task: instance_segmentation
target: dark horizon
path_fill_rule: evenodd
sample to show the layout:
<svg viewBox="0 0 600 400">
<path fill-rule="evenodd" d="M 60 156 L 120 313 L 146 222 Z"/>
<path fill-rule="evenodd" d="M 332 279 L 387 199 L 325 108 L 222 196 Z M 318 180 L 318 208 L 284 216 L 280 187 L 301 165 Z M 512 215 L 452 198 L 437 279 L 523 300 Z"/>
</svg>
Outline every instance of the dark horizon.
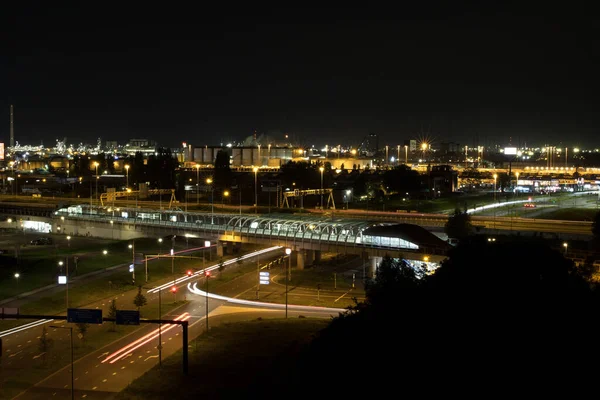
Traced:
<svg viewBox="0 0 600 400">
<path fill-rule="evenodd" d="M 584 16 L 567 10 L 547 10 L 543 13 L 520 10 L 446 8 L 382 10 L 377 14 L 368 9 L 301 9 L 235 10 L 209 9 L 199 15 L 190 10 L 95 9 L 85 5 L 73 7 L 40 4 L 34 10 L 23 7 L 15 12 L 10 55 L 2 67 L 8 79 L 6 100 L 1 109 L 0 141 L 9 142 L 9 104 L 15 105 L 15 140 L 21 143 L 53 146 L 56 139 L 67 138 L 67 143 L 94 142 L 99 138 L 124 142 L 130 138 L 148 138 L 165 147 L 179 147 L 182 141 L 200 146 L 241 140 L 256 131 L 274 136 L 287 133 L 304 145 L 358 145 L 367 134 L 378 133 L 380 146 L 402 144 L 404 140 L 427 137 L 437 143 L 452 141 L 465 145 L 516 144 L 591 147 L 600 145 L 595 41 L 597 27 Z"/>
</svg>

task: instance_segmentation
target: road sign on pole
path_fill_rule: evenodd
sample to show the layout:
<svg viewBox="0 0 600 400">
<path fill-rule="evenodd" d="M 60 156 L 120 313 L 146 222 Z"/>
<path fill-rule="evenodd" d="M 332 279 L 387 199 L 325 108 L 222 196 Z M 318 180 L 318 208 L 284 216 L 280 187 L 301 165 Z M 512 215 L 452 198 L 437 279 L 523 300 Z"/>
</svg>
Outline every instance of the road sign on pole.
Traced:
<svg viewBox="0 0 600 400">
<path fill-rule="evenodd" d="M 139 311 L 133 310 L 116 310 L 116 325 L 140 325 L 140 315 Z"/>
<path fill-rule="evenodd" d="M 79 323 L 98 324 L 102 324 L 102 309 L 83 309 L 69 308 L 67 311 L 67 321 L 71 323 Z"/>
<path fill-rule="evenodd" d="M 270 273 L 265 271 L 261 271 L 260 273 L 259 271 L 259 284 L 263 284 L 268 285 L 270 282 Z"/>
</svg>

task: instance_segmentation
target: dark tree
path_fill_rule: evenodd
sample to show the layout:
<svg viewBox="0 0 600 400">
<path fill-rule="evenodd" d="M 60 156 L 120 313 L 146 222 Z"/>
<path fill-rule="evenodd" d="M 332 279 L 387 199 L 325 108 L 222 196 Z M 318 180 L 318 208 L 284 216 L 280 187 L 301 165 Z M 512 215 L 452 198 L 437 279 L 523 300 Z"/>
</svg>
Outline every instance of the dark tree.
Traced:
<svg viewBox="0 0 600 400">
<path fill-rule="evenodd" d="M 116 303 L 116 299 L 112 299 L 108 310 L 108 317 L 114 319 L 116 318 L 117 308 Z M 111 331 L 115 331 L 116 327 L 116 321 L 112 321 L 112 322 L 109 329 Z"/>
<path fill-rule="evenodd" d="M 142 286 L 138 286 L 138 292 L 135 297 L 133 301 L 134 304 L 137 308 L 139 313 L 141 307 L 145 306 L 147 304 L 147 300 L 145 296 L 142 293 Z"/>
<path fill-rule="evenodd" d="M 472 233 L 473 227 L 471 223 L 471 217 L 466 211 L 464 212 L 457 208 L 452 215 L 449 216 L 444 228 L 444 230 L 448 237 L 460 240 L 464 239 Z"/>
<path fill-rule="evenodd" d="M 42 332 L 40 337 L 39 338 L 38 350 L 42 353 L 42 360 L 45 365 L 47 358 L 47 354 L 53 346 L 54 342 L 53 339 L 52 339 L 48 337 L 48 333 L 45 324 L 42 329 Z"/>
<path fill-rule="evenodd" d="M 85 343 L 86 335 L 89 328 L 89 324 L 85 323 L 76 323 L 76 326 L 78 334 L 79 335 L 81 340 Z"/>
</svg>

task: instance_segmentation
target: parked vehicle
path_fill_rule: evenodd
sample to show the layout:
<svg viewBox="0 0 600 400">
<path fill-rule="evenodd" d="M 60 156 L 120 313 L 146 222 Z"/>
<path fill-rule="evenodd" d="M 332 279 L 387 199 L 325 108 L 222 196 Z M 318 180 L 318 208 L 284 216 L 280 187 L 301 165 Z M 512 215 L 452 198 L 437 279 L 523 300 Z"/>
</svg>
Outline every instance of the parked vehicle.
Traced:
<svg viewBox="0 0 600 400">
<path fill-rule="evenodd" d="M 53 244 L 53 242 L 51 238 L 47 237 L 42 237 L 31 240 L 30 243 L 32 245 L 49 245 Z"/>
</svg>

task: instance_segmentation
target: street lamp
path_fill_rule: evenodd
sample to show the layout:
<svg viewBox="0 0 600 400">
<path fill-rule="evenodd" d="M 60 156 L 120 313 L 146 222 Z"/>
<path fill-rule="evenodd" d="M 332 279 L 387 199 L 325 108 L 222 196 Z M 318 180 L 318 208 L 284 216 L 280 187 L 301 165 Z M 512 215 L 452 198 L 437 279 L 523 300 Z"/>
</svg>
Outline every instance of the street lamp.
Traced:
<svg viewBox="0 0 600 400">
<path fill-rule="evenodd" d="M 518 186 L 519 172 L 517 172 L 515 173 L 516 177 L 516 186 L 515 191 L 518 195 Z"/>
<path fill-rule="evenodd" d="M 564 241 L 563 246 L 565 250 L 564 251 L 564 255 L 566 255 L 567 254 L 568 244 L 569 243 L 565 242 Z"/>
<path fill-rule="evenodd" d="M 493 174 L 494 182 L 494 196 L 493 198 L 495 203 L 496 200 L 496 186 L 497 178 L 497 174 Z"/>
<path fill-rule="evenodd" d="M 207 184 L 211 185 L 211 224 L 213 224 L 214 204 L 213 198 L 214 196 L 214 186 L 212 185 L 213 181 L 211 178 L 207 178 L 206 181 Z"/>
<path fill-rule="evenodd" d="M 319 167 L 319 168 L 321 175 L 321 188 L 320 201 L 321 209 L 324 209 L 323 204 L 323 176 L 324 168 L 323 166 Z"/>
<path fill-rule="evenodd" d="M 229 196 L 229 191 L 225 190 L 222 195 L 222 210 L 224 210 L 224 198 Z"/>
<path fill-rule="evenodd" d="M 66 279 L 65 283 L 66 285 L 66 307 L 68 311 L 69 305 L 69 294 L 68 296 L 69 290 L 69 284 L 68 286 L 69 279 L 68 262 L 67 260 L 66 267 L 66 271 L 65 275 Z M 63 261 L 59 261 L 58 265 L 61 267 L 61 271 L 62 271 Z"/>
<path fill-rule="evenodd" d="M 105 257 L 104 256 L 105 262 L 105 269 L 107 266 L 107 261 L 106 263 L 107 257 L 106 257 L 108 253 L 108 251 L 107 250 L 103 250 L 103 252 L 102 252 Z"/>
<path fill-rule="evenodd" d="M 14 277 L 15 277 L 17 281 L 17 285 L 18 285 L 19 277 L 20 277 L 20 273 L 16 272 L 14 275 Z"/>
<path fill-rule="evenodd" d="M 94 162 L 94 164 L 96 171 L 96 203 L 98 200 L 98 168 L 99 164 L 98 162 Z"/>
<path fill-rule="evenodd" d="M 199 204 L 199 170 L 200 166 L 199 164 L 195 164 L 194 167 L 195 167 L 197 171 L 197 175 L 196 192 L 197 204 Z"/>
<path fill-rule="evenodd" d="M 286 271 L 286 278 L 285 299 L 286 303 L 285 308 L 285 313 L 286 319 L 288 316 L 288 275 L 289 271 L 291 268 L 291 254 L 292 250 L 289 248 L 285 248 L 285 252 L 288 257 L 288 271 Z"/>
<path fill-rule="evenodd" d="M 131 249 L 132 249 L 132 266 L 131 270 L 132 274 L 132 281 L 135 286 L 135 242 L 133 242 L 127 246 Z"/>
<path fill-rule="evenodd" d="M 130 167 L 129 165 L 125 165 L 124 168 L 125 166 L 126 174 L 126 188 L 130 187 L 129 186 L 128 181 L 128 171 Z"/>
<path fill-rule="evenodd" d="M 204 273 L 206 282 L 205 295 L 206 295 L 205 299 L 206 307 L 206 332 L 208 332 L 209 327 L 208 318 L 209 314 L 208 295 L 208 283 L 210 276 L 210 271 L 205 271 Z"/>
<path fill-rule="evenodd" d="M 255 186 L 255 214 L 257 214 L 257 208 L 258 204 L 257 195 L 257 177 L 258 167 L 254 167 L 253 170 L 255 174 Z"/>
<path fill-rule="evenodd" d="M 351 189 L 347 189 L 346 192 L 346 209 L 350 208 L 349 207 L 349 199 L 352 192 L 352 190 Z"/>
<path fill-rule="evenodd" d="M 158 257 L 160 260 L 160 255 L 162 251 L 162 244 L 163 240 L 162 238 L 158 238 L 159 248 L 159 252 Z"/>
<path fill-rule="evenodd" d="M 50 327 L 56 329 L 68 329 L 70 332 L 70 340 L 71 354 L 70 352 L 71 358 L 71 399 L 73 400 L 74 398 L 74 368 L 73 347 L 73 329 L 72 327 L 60 326 L 51 325 Z"/>
</svg>

